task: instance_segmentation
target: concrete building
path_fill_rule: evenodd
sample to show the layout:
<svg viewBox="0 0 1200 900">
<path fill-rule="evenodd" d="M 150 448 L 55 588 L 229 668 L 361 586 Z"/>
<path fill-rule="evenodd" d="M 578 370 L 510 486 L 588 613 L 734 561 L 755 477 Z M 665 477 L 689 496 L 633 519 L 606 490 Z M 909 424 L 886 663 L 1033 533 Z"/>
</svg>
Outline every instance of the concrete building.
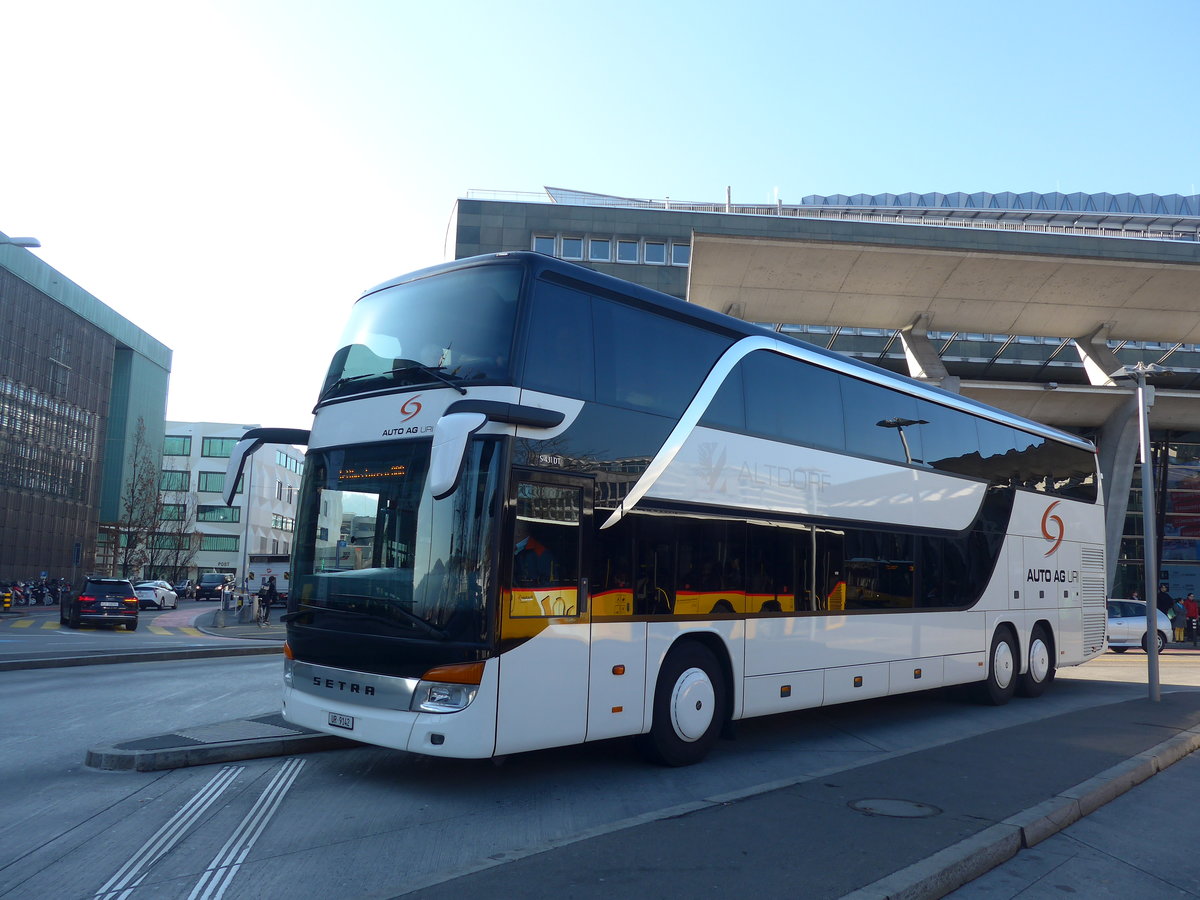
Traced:
<svg viewBox="0 0 1200 900">
<path fill-rule="evenodd" d="M 119 519 L 122 492 L 130 477 L 130 448 L 142 423 L 146 442 L 156 449 L 162 441 L 172 351 L 59 272 L 0 233 L 0 580 L 37 578 L 41 573 L 71 579 L 96 568 L 98 539 L 112 532 L 104 527 Z"/>
<path fill-rule="evenodd" d="M 291 447 L 268 447 L 250 458 L 233 506 L 226 506 L 221 496 L 228 458 L 244 432 L 256 425 L 168 421 L 163 445 L 162 488 L 164 500 L 164 537 L 183 531 L 198 535 L 184 572 L 164 573 L 173 578 L 195 577 L 208 571 L 233 575 L 238 585 L 251 569 L 251 557 L 261 555 L 290 555 L 297 505 L 299 484 L 303 470 L 303 453 Z M 186 526 L 181 529 L 175 527 L 181 520 Z"/>
<path fill-rule="evenodd" d="M 1100 449 L 1108 518 L 1112 595 L 1123 596 L 1143 582 L 1142 500 L 1137 462 L 1137 409 L 1131 380 L 1113 373 L 1138 361 L 1170 368 L 1155 380 L 1152 416 L 1161 570 L 1174 595 L 1200 589 L 1200 196 L 1111 194 L 960 193 L 810 196 L 798 203 L 734 204 L 728 192 L 723 203 L 645 199 L 548 188 L 543 196 L 474 191 L 456 203 L 448 255 L 454 258 L 515 249 L 545 252 L 819 344 L 1093 439 Z"/>
</svg>

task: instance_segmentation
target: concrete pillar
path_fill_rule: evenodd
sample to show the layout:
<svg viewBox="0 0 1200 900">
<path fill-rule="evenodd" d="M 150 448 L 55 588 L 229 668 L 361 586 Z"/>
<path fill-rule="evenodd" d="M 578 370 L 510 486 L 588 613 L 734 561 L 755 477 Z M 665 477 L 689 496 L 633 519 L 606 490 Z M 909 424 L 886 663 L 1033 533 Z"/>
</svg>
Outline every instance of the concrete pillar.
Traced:
<svg viewBox="0 0 1200 900">
<path fill-rule="evenodd" d="M 1106 509 L 1107 585 L 1111 596 L 1122 534 L 1129 501 L 1134 469 L 1138 460 L 1140 433 L 1136 391 L 1128 399 L 1114 410 L 1102 426 L 1097 438 L 1098 452 Z"/>
<path fill-rule="evenodd" d="M 1075 343 L 1091 385 L 1112 386 L 1116 384 L 1110 374 L 1124 365 L 1107 346 L 1111 323 L 1104 323 L 1088 335 L 1075 338 Z"/>
<path fill-rule="evenodd" d="M 900 338 L 904 349 L 909 371 L 911 377 L 931 382 L 945 389 L 957 393 L 959 389 L 959 380 L 957 376 L 950 376 L 933 343 L 927 335 L 930 318 L 929 313 L 922 313 L 910 324 L 900 330 Z"/>
</svg>

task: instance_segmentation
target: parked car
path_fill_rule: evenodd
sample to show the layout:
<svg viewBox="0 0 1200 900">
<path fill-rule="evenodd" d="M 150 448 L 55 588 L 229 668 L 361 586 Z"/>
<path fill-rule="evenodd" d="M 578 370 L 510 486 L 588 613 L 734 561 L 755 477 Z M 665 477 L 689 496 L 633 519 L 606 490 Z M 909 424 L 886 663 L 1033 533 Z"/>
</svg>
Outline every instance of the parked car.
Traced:
<svg viewBox="0 0 1200 900">
<path fill-rule="evenodd" d="M 137 583 L 134 588 L 139 600 L 139 609 L 150 607 L 159 609 L 172 608 L 178 608 L 178 595 L 168 582 L 160 580 L 155 580 Z"/>
<path fill-rule="evenodd" d="M 173 585 L 173 589 L 176 593 L 178 598 L 187 599 L 193 599 L 195 595 L 196 586 L 194 581 L 190 579 L 185 579 Z"/>
<path fill-rule="evenodd" d="M 196 588 L 195 600 L 209 599 L 220 599 L 226 591 L 231 590 L 231 576 L 220 573 L 206 573 L 201 576 Z"/>
<path fill-rule="evenodd" d="M 82 623 L 109 623 L 123 626 L 130 631 L 136 630 L 138 623 L 139 599 L 131 582 L 124 579 L 96 577 L 88 577 L 80 591 L 62 598 L 60 609 L 60 623 L 76 629 Z"/>
<path fill-rule="evenodd" d="M 1114 652 L 1121 653 L 1130 648 L 1138 647 L 1147 650 L 1146 636 L 1147 626 L 1145 601 L 1110 599 L 1107 603 L 1107 611 L 1108 645 Z M 1157 611 L 1157 632 L 1158 650 L 1161 652 L 1165 646 L 1172 629 L 1169 619 L 1162 611 Z"/>
</svg>

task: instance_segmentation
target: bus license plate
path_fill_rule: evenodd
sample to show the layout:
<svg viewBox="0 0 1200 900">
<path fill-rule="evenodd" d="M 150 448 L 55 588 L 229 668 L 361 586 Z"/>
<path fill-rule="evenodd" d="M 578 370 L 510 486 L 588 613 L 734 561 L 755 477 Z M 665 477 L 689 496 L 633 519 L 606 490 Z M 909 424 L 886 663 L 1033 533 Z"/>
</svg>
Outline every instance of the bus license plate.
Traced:
<svg viewBox="0 0 1200 900">
<path fill-rule="evenodd" d="M 353 730 L 354 726 L 354 719 L 352 716 L 330 712 L 328 715 L 328 721 L 329 725 L 349 730 Z"/>
</svg>

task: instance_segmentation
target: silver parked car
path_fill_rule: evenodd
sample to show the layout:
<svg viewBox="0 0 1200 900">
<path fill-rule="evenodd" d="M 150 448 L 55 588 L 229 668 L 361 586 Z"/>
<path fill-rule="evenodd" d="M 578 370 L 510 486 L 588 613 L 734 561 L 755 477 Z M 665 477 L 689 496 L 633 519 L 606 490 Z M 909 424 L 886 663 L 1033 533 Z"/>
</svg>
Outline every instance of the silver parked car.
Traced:
<svg viewBox="0 0 1200 900">
<path fill-rule="evenodd" d="M 1107 603 L 1107 612 L 1108 644 L 1111 649 L 1119 653 L 1137 647 L 1146 650 L 1146 606 L 1144 601 L 1109 599 Z M 1157 632 L 1158 650 L 1162 651 L 1172 631 L 1172 626 L 1167 616 L 1161 611 L 1157 611 L 1158 634 Z"/>
</svg>

